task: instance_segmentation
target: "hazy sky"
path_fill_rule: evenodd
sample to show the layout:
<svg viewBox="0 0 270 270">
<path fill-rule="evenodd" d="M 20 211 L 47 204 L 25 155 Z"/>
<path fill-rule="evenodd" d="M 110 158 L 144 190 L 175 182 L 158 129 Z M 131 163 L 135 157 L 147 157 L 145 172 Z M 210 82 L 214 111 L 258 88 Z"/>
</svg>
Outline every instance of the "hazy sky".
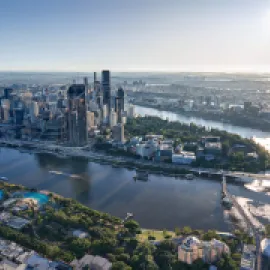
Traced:
<svg viewBox="0 0 270 270">
<path fill-rule="evenodd" d="M 114 71 L 179 71 L 187 70 L 202 71 L 270 71 L 270 0 L 97 0 L 0 0 L 0 70 L 31 70 L 88 71 L 99 70 L 108 68 Z"/>
</svg>

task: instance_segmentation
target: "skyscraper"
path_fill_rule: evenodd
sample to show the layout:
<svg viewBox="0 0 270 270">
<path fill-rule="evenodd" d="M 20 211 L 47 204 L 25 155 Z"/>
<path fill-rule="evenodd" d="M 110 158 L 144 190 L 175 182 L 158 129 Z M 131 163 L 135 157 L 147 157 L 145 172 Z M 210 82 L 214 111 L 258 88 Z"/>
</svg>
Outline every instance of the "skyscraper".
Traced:
<svg viewBox="0 0 270 270">
<path fill-rule="evenodd" d="M 13 89 L 11 88 L 5 88 L 4 91 L 4 99 L 10 99 L 11 95 L 13 91 Z"/>
<path fill-rule="evenodd" d="M 110 71 L 108 70 L 103 70 L 102 73 L 102 81 L 103 99 L 103 104 L 109 106 L 109 112 L 110 110 L 110 104 L 111 92 L 111 88 Z"/>
<path fill-rule="evenodd" d="M 90 99 L 89 98 L 89 91 L 88 78 L 86 77 L 84 77 L 85 92 L 86 107 L 87 109 L 89 102 Z"/>
<path fill-rule="evenodd" d="M 74 84 L 69 87 L 68 92 L 68 139 L 71 145 L 76 146 L 82 146 L 87 144 L 87 123 L 86 100 L 86 86 L 83 84 Z"/>
<path fill-rule="evenodd" d="M 112 127 L 112 136 L 113 140 L 121 143 L 124 143 L 124 125 L 122 124 L 118 124 Z"/>
<path fill-rule="evenodd" d="M 124 92 L 123 88 L 120 87 L 117 92 L 117 97 L 115 99 L 115 110 L 117 114 L 117 122 L 120 123 L 121 123 L 121 119 L 122 113 L 124 110 Z"/>
</svg>

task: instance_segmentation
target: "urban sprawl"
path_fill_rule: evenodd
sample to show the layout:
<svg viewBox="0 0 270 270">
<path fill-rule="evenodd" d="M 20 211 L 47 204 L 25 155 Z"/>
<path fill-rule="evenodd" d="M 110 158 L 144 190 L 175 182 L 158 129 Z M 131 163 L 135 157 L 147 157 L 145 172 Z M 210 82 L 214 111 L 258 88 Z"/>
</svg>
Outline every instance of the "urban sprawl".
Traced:
<svg viewBox="0 0 270 270">
<path fill-rule="evenodd" d="M 45 191 L 32 190 L 28 188 L 7 183 L 8 179 L 1 177 L 0 190 L 1 209 L 0 218 L 0 269 L 86 269 L 97 270 L 116 269 L 123 270 L 134 269 L 138 270 L 171 269 L 232 269 L 261 270 L 270 269 L 270 226 L 262 226 L 255 223 L 241 203 L 229 194 L 226 187 L 226 176 L 244 181 L 250 176 L 231 173 L 229 171 L 258 171 L 266 168 L 270 159 L 266 151 L 252 141 L 239 136 L 215 130 L 207 130 L 203 127 L 174 123 L 155 117 L 135 115 L 135 107 L 128 102 L 154 106 L 168 104 L 164 100 L 160 103 L 150 95 L 148 100 L 143 98 L 138 91 L 127 98 L 126 83 L 116 87 L 111 84 L 111 75 L 109 70 L 102 70 L 100 82 L 95 72 L 93 82 L 89 83 L 87 76 L 80 85 L 76 81 L 68 85 L 31 86 L 17 85 L 0 87 L 0 141 L 2 146 L 19 146 L 49 150 L 57 154 L 88 157 L 95 156 L 106 158 L 118 165 L 124 162 L 132 167 L 147 168 L 147 170 L 137 170 L 137 179 L 147 179 L 149 170 L 178 174 L 184 173 L 186 178 L 190 179 L 199 172 L 201 167 L 208 167 L 207 174 L 213 173 L 222 179 L 222 201 L 225 207 L 237 207 L 247 223 L 246 232 L 237 229 L 231 233 L 223 233 L 212 231 L 205 232 L 187 227 L 176 228 L 174 232 L 142 229 L 129 212 L 124 220 L 88 208 L 73 200 Z M 236 106 L 230 108 L 230 115 L 243 110 L 260 113 L 250 102 L 245 101 L 245 106 L 241 108 Z M 185 100 L 182 105 L 185 111 L 191 111 L 196 107 L 193 100 Z M 210 100 L 201 103 L 215 111 L 215 103 Z M 144 85 L 142 81 L 136 84 Z M 262 179 L 260 187 L 264 186 Z"/>
</svg>

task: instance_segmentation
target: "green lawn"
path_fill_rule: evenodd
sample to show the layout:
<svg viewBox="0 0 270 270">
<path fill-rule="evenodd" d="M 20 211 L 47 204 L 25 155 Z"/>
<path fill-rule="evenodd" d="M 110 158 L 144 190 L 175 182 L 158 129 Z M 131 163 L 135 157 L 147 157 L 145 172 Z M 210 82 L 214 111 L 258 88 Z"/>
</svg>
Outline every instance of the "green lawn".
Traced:
<svg viewBox="0 0 270 270">
<path fill-rule="evenodd" d="M 164 240 L 166 235 L 170 235 L 171 237 L 175 237 L 175 233 L 171 231 L 166 231 L 152 230 L 142 229 L 142 233 L 141 234 L 137 234 L 137 239 L 141 242 L 147 241 L 148 240 L 148 236 L 153 236 L 157 239 L 154 239 L 159 241 L 161 240 Z"/>
</svg>

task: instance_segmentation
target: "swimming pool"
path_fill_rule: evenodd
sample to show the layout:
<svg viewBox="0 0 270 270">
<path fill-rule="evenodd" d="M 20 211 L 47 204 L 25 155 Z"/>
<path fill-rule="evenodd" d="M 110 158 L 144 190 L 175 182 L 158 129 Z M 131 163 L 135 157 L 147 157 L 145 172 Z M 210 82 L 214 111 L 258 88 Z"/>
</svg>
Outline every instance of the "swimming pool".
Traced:
<svg viewBox="0 0 270 270">
<path fill-rule="evenodd" d="M 0 190 L 0 200 L 4 199 L 3 198 L 3 190 Z"/>
<path fill-rule="evenodd" d="M 47 203 L 49 199 L 47 195 L 45 194 L 40 193 L 36 192 L 27 192 L 23 194 L 23 197 L 26 198 L 30 198 L 35 199 L 38 203 L 39 205 L 43 205 Z"/>
</svg>

